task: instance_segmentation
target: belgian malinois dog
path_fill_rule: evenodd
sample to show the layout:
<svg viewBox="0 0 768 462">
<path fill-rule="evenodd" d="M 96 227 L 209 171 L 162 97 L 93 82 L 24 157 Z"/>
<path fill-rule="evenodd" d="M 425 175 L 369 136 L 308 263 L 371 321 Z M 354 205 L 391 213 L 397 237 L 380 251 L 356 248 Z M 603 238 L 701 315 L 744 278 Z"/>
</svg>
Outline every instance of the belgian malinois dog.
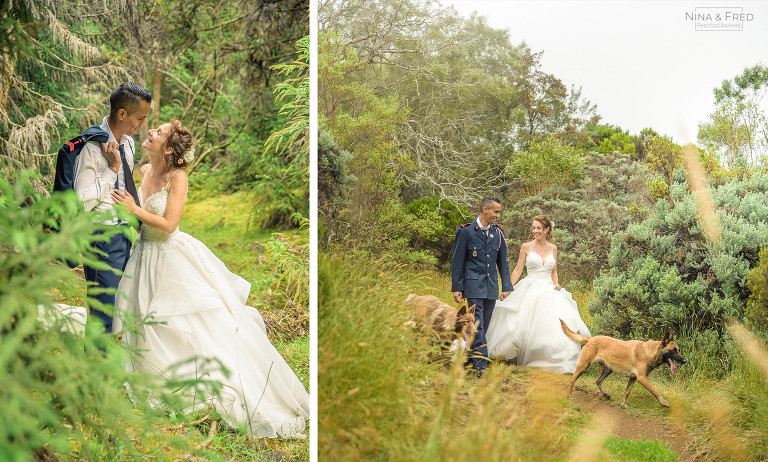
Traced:
<svg viewBox="0 0 768 462">
<path fill-rule="evenodd" d="M 432 295 L 419 296 L 410 293 L 405 302 L 411 306 L 412 312 L 411 323 L 418 327 L 422 333 L 435 335 L 438 341 L 447 350 L 455 340 L 462 339 L 466 342 L 477 331 L 474 316 L 475 307 L 462 306 L 458 309 L 449 305 Z"/>
<path fill-rule="evenodd" d="M 665 407 L 671 406 L 650 383 L 647 377 L 649 373 L 657 367 L 665 363 L 669 363 L 672 373 L 677 372 L 675 363 L 686 364 L 686 359 L 680 355 L 678 347 L 673 341 L 673 335 L 667 332 L 661 341 L 649 340 L 644 342 L 633 340 L 624 341 L 606 336 L 589 337 L 578 334 L 569 329 L 564 322 L 560 320 L 563 332 L 572 340 L 583 345 L 577 364 L 576 370 L 570 381 L 567 396 L 570 397 L 576 380 L 584 373 L 593 362 L 601 364 L 603 368 L 601 375 L 596 382 L 599 389 L 608 400 L 610 396 L 602 387 L 602 383 L 614 370 L 630 377 L 621 405 L 622 408 L 627 408 L 627 398 L 633 384 L 637 381 L 656 397 L 660 404 Z"/>
</svg>

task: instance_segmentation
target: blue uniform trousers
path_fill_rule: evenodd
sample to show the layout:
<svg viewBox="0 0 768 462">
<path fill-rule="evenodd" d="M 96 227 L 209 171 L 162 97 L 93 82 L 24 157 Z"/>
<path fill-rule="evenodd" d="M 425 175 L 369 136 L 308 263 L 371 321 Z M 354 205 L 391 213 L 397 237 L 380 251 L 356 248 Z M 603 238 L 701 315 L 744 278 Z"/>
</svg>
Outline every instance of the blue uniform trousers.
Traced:
<svg viewBox="0 0 768 462">
<path fill-rule="evenodd" d="M 99 260 L 107 263 L 113 268 L 124 271 L 130 254 L 131 242 L 122 232 L 111 237 L 109 242 L 94 242 L 94 247 L 106 253 L 108 255 L 99 255 Z M 117 289 L 121 276 L 109 270 L 96 269 L 88 266 L 84 267 L 86 281 L 95 282 L 97 288 L 102 289 L 106 288 Z M 108 314 L 93 307 L 89 307 L 89 316 L 87 322 L 93 322 L 96 318 L 103 324 L 106 332 L 112 332 L 113 317 Z M 104 293 L 88 286 L 88 296 L 94 298 L 103 304 L 113 306 L 115 301 L 115 293 Z"/>
<path fill-rule="evenodd" d="M 497 299 L 469 298 L 467 301 L 469 307 L 475 304 L 475 322 L 477 325 L 477 332 L 474 337 L 469 354 L 469 361 L 479 372 L 488 366 L 488 350 L 486 338 L 486 334 L 493 312 Z"/>
</svg>

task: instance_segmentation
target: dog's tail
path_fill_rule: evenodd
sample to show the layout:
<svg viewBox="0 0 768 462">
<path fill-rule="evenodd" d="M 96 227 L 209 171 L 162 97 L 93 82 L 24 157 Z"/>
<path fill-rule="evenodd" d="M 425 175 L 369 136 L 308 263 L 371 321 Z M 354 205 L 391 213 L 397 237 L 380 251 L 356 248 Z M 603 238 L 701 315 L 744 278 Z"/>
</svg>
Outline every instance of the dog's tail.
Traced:
<svg viewBox="0 0 768 462">
<path fill-rule="evenodd" d="M 575 332 L 568 328 L 564 321 L 560 319 L 562 329 L 566 336 L 572 340 L 582 345 L 586 344 L 590 337 L 581 335 Z"/>
</svg>

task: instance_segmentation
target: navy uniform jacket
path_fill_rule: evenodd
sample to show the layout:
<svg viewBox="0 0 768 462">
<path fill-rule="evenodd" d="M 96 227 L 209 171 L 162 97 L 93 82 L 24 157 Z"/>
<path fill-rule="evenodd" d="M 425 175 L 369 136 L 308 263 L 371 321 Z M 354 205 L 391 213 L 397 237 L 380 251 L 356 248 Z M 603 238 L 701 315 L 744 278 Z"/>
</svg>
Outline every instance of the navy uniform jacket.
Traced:
<svg viewBox="0 0 768 462">
<path fill-rule="evenodd" d="M 503 292 L 513 290 L 507 256 L 507 246 L 503 231 L 497 224 L 490 225 L 489 234 L 494 237 L 486 237 L 486 232 L 474 221 L 462 225 L 456 230 L 451 267 L 452 283 L 451 292 L 461 291 L 464 298 L 499 299 L 498 273 L 500 274 Z"/>
</svg>

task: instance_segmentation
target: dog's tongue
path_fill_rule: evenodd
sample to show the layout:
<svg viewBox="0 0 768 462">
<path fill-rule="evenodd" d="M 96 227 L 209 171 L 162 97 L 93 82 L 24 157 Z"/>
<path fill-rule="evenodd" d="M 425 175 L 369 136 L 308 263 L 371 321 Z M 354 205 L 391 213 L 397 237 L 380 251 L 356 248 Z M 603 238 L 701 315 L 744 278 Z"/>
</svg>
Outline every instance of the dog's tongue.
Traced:
<svg viewBox="0 0 768 462">
<path fill-rule="evenodd" d="M 469 335 L 470 334 L 466 333 L 464 335 L 465 344 L 468 345 L 469 343 Z"/>
<path fill-rule="evenodd" d="M 676 366 L 673 360 L 672 359 L 668 359 L 670 365 L 671 371 L 674 375 L 676 371 Z"/>
</svg>

